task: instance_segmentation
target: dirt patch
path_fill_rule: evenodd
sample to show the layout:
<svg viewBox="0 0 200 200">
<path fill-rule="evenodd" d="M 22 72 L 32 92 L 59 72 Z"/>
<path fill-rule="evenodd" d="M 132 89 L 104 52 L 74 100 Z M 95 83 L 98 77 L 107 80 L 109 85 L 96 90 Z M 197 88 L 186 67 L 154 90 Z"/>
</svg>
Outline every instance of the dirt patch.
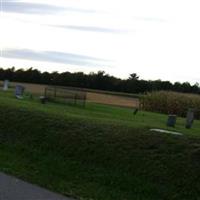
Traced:
<svg viewBox="0 0 200 200">
<path fill-rule="evenodd" d="M 95 92 L 87 92 L 87 101 L 90 102 L 105 104 L 119 106 L 126 107 L 130 107 L 132 108 L 137 107 L 139 106 L 139 102 L 137 98 L 127 97 L 119 95 L 120 96 L 116 95 L 104 94 L 100 93 L 93 91 Z M 12 85 L 13 87 L 18 84 L 23 85 L 26 89 L 26 91 L 28 91 L 34 94 L 41 95 L 45 94 L 44 93 L 45 87 L 47 87 L 47 85 L 32 84 L 26 83 L 17 83 L 15 82 L 11 83 L 11 87 Z"/>
<path fill-rule="evenodd" d="M 139 102 L 138 99 L 134 98 L 125 97 L 112 95 L 103 94 L 95 93 L 88 92 L 87 95 L 87 100 L 91 102 L 100 103 L 104 104 L 120 106 L 129 107 L 137 107 L 139 106 Z"/>
</svg>

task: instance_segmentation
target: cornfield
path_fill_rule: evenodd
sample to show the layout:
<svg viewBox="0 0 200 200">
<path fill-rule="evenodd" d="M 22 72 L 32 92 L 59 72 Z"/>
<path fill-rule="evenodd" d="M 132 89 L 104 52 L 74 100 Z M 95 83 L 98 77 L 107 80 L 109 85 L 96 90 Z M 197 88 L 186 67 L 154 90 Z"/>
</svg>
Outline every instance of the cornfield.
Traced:
<svg viewBox="0 0 200 200">
<path fill-rule="evenodd" d="M 140 105 L 143 110 L 168 114 L 175 114 L 181 117 L 185 117 L 188 109 L 194 109 L 195 111 L 195 118 L 200 118 L 200 96 L 198 95 L 180 93 L 172 92 L 160 91 L 158 92 L 153 92 L 141 97 L 140 100 Z"/>
</svg>

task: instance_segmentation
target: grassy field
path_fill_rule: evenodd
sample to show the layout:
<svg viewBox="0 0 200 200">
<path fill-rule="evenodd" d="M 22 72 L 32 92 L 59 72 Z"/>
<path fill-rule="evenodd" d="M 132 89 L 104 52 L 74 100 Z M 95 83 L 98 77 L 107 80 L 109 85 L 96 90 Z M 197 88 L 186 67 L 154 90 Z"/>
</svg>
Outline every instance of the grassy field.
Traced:
<svg viewBox="0 0 200 200">
<path fill-rule="evenodd" d="M 175 199 L 178 200 L 198 200 L 200 196 L 200 122 L 196 120 L 193 129 L 189 130 L 184 128 L 185 119 L 178 118 L 177 126 L 172 130 L 184 133 L 184 136 L 175 136 L 167 134 L 162 134 L 149 131 L 149 128 L 166 128 L 165 124 L 167 116 L 148 112 L 140 112 L 134 117 L 133 110 L 126 108 L 120 108 L 91 103 L 88 103 L 85 108 L 49 103 L 43 106 L 37 99 L 29 100 L 31 99 L 18 100 L 14 98 L 12 93 L 8 93 L 0 92 L 0 107 L 1 111 L 0 124 L 0 170 L 19 177 L 57 192 L 80 199 L 95 200 L 167 200 Z"/>
<path fill-rule="evenodd" d="M 99 90 L 85 89 L 80 89 L 87 92 L 87 99 L 89 102 L 98 103 L 104 104 L 111 105 L 126 107 L 131 107 L 131 108 L 140 106 L 139 105 L 139 103 L 138 99 L 139 95 L 137 95 L 125 93 L 112 92 Z M 25 86 L 26 90 L 34 94 L 43 95 L 44 93 L 45 87 L 47 87 L 47 85 L 34 84 L 24 83 L 18 83 L 12 82 L 11 85 L 13 87 L 17 84 L 19 84 Z M 3 84 L 0 80 L 0 85 Z M 81 88 L 77 88 L 75 89 L 79 89 Z"/>
</svg>

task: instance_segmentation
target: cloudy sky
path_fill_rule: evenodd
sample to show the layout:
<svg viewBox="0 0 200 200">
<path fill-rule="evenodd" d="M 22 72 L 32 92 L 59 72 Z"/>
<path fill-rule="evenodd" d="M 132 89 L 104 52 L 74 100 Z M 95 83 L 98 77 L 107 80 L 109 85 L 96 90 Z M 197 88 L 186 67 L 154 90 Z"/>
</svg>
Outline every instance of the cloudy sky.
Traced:
<svg viewBox="0 0 200 200">
<path fill-rule="evenodd" d="M 112 75 L 123 78 L 127 78 L 130 73 L 138 73 L 142 79 L 159 79 L 175 81 L 188 81 L 192 83 L 200 82 L 200 4 L 199 0 L 20 0 L 1 0 L 0 27 L 0 46 L 1 50 L 0 67 L 32 67 L 40 69 L 42 71 L 83 71 L 87 73 L 94 71 L 103 70 Z"/>
</svg>

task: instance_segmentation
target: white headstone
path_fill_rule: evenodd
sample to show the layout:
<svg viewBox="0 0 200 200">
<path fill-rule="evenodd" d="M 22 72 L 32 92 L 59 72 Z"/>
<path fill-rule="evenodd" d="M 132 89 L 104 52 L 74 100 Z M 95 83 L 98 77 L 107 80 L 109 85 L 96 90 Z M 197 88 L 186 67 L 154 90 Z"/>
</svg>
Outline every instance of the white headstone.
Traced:
<svg viewBox="0 0 200 200">
<path fill-rule="evenodd" d="M 6 91 L 8 90 L 9 86 L 9 80 L 5 80 L 3 84 L 3 90 Z"/>
</svg>

